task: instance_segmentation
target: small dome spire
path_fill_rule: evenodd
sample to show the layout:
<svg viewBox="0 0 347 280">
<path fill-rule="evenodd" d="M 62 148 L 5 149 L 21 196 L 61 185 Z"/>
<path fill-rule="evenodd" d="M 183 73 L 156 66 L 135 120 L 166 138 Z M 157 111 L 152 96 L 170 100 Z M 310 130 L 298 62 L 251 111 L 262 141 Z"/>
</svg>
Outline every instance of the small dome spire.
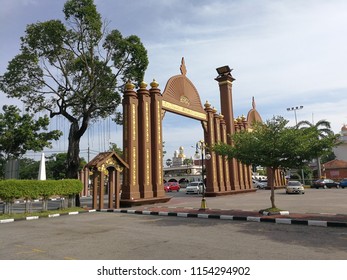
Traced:
<svg viewBox="0 0 347 280">
<path fill-rule="evenodd" d="M 140 88 L 142 89 L 146 89 L 147 85 L 148 84 L 144 81 L 143 80 L 140 84 Z"/>
<path fill-rule="evenodd" d="M 132 83 L 129 79 L 125 86 L 125 89 L 128 90 L 133 90 L 135 87 L 134 83 L 133 85 Z"/>
<path fill-rule="evenodd" d="M 150 84 L 151 87 L 154 88 L 158 88 L 159 84 L 154 78 L 153 80 Z"/>
</svg>

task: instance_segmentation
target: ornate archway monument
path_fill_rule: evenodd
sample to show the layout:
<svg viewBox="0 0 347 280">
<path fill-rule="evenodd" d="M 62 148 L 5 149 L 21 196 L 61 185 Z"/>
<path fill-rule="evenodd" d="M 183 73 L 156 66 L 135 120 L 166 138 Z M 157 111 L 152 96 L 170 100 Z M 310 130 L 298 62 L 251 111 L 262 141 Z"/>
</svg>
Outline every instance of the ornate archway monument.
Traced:
<svg viewBox="0 0 347 280">
<path fill-rule="evenodd" d="M 171 77 L 168 81 L 162 95 L 158 84 L 154 79 L 148 90 L 145 82 L 141 83 L 139 89 L 135 92 L 135 86 L 130 82 L 126 83 L 123 100 L 123 142 L 124 160 L 130 167 L 124 170 L 121 204 L 125 206 L 167 201 L 171 198 L 166 197 L 163 185 L 163 161 L 162 120 L 166 111 L 195 119 L 201 122 L 204 133 L 204 139 L 207 147 L 211 147 L 218 142 L 230 143 L 229 135 L 248 128 L 253 121 L 261 121 L 261 117 L 255 108 L 254 98 L 252 108 L 248 113 L 247 118 L 243 117 L 235 119 L 233 113 L 232 84 L 234 80 L 231 74 L 232 69 L 226 66 L 217 69 L 218 75 L 216 79 L 219 85 L 221 109 L 221 115 L 207 102 L 202 106 L 199 94 L 193 83 L 186 76 L 186 67 L 183 57 L 180 68 L 181 74 Z M 206 164 L 206 196 L 214 196 L 256 191 L 252 187 L 251 168 L 235 160 L 229 161 L 224 157 L 216 154 L 210 149 L 211 159 Z"/>
</svg>

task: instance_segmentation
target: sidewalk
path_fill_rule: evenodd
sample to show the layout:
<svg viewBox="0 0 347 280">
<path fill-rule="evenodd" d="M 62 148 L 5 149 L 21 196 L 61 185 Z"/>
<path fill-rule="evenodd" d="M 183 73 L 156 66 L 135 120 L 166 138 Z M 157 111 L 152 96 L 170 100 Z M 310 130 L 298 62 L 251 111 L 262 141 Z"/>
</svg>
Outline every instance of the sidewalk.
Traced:
<svg viewBox="0 0 347 280">
<path fill-rule="evenodd" d="M 190 195 L 182 196 L 172 195 L 172 199 L 168 203 L 138 206 L 126 209 L 104 210 L 103 211 L 134 214 L 156 215 L 163 216 L 174 216 L 190 218 L 207 218 L 229 220 L 275 223 L 280 224 L 290 224 L 329 227 L 347 227 L 347 208 L 346 203 L 347 192 L 332 192 L 326 193 L 311 189 L 309 195 L 283 195 L 283 191 L 276 192 L 276 200 L 279 205 L 285 207 L 283 213 L 274 215 L 267 215 L 259 213 L 259 210 L 269 207 L 269 192 L 265 191 L 261 191 L 256 194 L 243 194 L 231 196 L 207 197 L 207 209 L 200 209 L 202 197 Z M 343 214 L 335 213 L 341 210 L 341 204 L 343 208 Z M 328 212 L 324 213 L 320 213 L 321 208 Z M 331 197 L 330 201 L 327 194 Z M 341 201 L 336 198 L 339 197 Z"/>
<path fill-rule="evenodd" d="M 106 209 L 101 210 L 101 212 L 108 212 L 147 215 L 170 216 L 192 218 L 197 218 L 214 219 L 271 223 L 329 227 L 347 227 L 347 190 L 306 190 L 306 195 L 286 195 L 281 191 L 277 191 L 276 196 L 276 205 L 280 205 L 281 209 L 287 210 L 281 214 L 271 215 L 260 214 L 258 210 L 269 208 L 269 192 L 264 190 L 256 193 L 214 197 L 206 197 L 207 204 L 206 209 L 200 209 L 202 199 L 201 195 L 185 195 L 184 193 L 168 194 L 173 197 L 167 202 L 149 205 L 137 206 L 112 210 Z M 83 213 L 95 212 L 96 210 L 90 209 L 91 197 L 82 202 L 86 208 L 78 212 L 74 212 L 57 215 L 51 215 L 47 217 L 56 217 L 64 215 L 73 215 Z M 33 213 L 33 217 L 28 217 L 21 219 L 14 219 L 0 220 L 0 224 L 5 223 L 12 222 L 16 220 L 34 220 L 40 218 Z"/>
</svg>

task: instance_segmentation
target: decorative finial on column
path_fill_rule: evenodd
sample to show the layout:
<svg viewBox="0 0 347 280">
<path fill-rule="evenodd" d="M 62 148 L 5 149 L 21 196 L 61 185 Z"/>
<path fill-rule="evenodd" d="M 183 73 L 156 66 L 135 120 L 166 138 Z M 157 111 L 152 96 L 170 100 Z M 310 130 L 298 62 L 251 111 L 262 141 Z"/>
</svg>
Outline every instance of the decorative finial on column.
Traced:
<svg viewBox="0 0 347 280">
<path fill-rule="evenodd" d="M 142 89 L 146 89 L 147 85 L 148 84 L 144 81 L 143 80 L 140 84 L 140 88 Z"/>
<path fill-rule="evenodd" d="M 134 83 L 133 85 L 132 83 L 129 79 L 125 85 L 125 89 L 128 90 L 133 90 L 135 87 Z"/>
<path fill-rule="evenodd" d="M 210 108 L 211 106 L 211 105 L 207 100 L 204 105 L 206 109 L 207 108 Z"/>
<path fill-rule="evenodd" d="M 185 64 L 185 62 L 184 57 L 182 57 L 180 69 L 182 75 L 185 76 L 186 76 L 187 70 Z"/>
<path fill-rule="evenodd" d="M 158 88 L 159 84 L 154 78 L 153 80 L 150 84 L 151 88 Z"/>
</svg>

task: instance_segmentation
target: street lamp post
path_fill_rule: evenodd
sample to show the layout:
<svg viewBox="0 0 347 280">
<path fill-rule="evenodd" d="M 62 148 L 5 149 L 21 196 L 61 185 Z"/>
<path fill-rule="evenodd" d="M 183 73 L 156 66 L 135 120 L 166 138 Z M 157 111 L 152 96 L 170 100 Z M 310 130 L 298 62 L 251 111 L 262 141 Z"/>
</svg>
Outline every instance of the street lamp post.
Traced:
<svg viewBox="0 0 347 280">
<path fill-rule="evenodd" d="M 204 159 L 208 161 L 211 157 L 210 153 L 206 152 L 206 145 L 204 141 L 205 140 L 201 140 L 196 143 L 196 147 L 195 158 L 200 158 L 201 156 L 201 174 L 203 187 L 202 188 L 202 196 L 201 205 L 200 209 L 203 210 L 207 209 L 207 205 L 205 197 L 205 192 L 204 173 Z M 199 152 L 200 149 L 200 154 Z"/>
<path fill-rule="evenodd" d="M 295 123 L 297 127 L 298 121 L 297 123 L 297 118 L 296 111 L 299 110 L 303 109 L 303 108 L 302 104 L 301 106 L 299 106 L 287 108 L 287 111 L 294 111 L 295 119 Z M 302 177 L 302 182 L 304 185 L 304 173 L 303 169 L 301 169 Z"/>
<path fill-rule="evenodd" d="M 295 106 L 297 107 L 293 107 L 287 108 L 287 111 L 294 111 L 295 118 L 295 122 L 297 126 L 297 118 L 296 111 L 299 110 L 303 109 L 303 106 Z"/>
</svg>

